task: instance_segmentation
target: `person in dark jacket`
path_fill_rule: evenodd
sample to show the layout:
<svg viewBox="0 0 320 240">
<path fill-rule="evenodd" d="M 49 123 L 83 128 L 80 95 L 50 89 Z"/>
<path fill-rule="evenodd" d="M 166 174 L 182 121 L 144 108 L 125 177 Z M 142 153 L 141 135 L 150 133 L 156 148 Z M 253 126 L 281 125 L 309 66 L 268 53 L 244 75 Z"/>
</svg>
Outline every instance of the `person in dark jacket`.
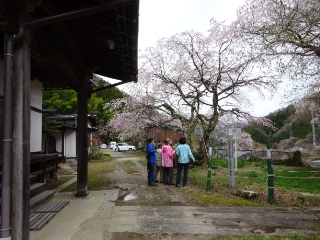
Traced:
<svg viewBox="0 0 320 240">
<path fill-rule="evenodd" d="M 147 155 L 149 155 L 149 163 L 148 180 L 148 185 L 151 186 L 157 186 L 154 182 L 155 169 L 156 159 L 155 152 L 156 154 L 157 150 L 154 150 L 154 142 L 153 138 L 149 138 L 148 140 L 147 151 Z"/>
</svg>

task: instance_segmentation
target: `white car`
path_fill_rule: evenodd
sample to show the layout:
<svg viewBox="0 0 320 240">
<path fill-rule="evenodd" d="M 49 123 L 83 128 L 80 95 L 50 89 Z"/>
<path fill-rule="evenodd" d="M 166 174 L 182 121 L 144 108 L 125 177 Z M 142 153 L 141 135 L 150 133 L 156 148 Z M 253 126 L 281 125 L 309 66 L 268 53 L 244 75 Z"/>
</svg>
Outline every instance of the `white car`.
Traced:
<svg viewBox="0 0 320 240">
<path fill-rule="evenodd" d="M 105 144 L 101 144 L 100 147 L 102 149 L 107 149 L 107 145 Z"/>
<path fill-rule="evenodd" d="M 113 149 L 115 151 L 124 151 L 128 150 L 131 151 L 136 149 L 135 146 L 132 146 L 125 143 L 118 143 L 118 145 L 117 143 Z"/>
<path fill-rule="evenodd" d="M 117 143 L 115 142 L 110 142 L 110 149 L 114 149 L 114 148 Z"/>
</svg>

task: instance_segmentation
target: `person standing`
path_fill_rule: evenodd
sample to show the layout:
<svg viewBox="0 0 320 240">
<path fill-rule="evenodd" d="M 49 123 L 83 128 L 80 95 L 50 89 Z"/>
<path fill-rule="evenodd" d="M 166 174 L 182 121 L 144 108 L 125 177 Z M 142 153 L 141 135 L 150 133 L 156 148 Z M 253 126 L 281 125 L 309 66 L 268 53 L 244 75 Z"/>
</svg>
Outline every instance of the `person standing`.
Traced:
<svg viewBox="0 0 320 240">
<path fill-rule="evenodd" d="M 164 184 L 167 185 L 174 185 L 173 180 L 173 160 L 175 152 L 171 147 L 172 142 L 170 139 L 166 139 L 166 144 L 162 149 L 162 165 L 164 168 Z"/>
<path fill-rule="evenodd" d="M 147 156 L 149 157 L 148 162 L 149 160 L 148 178 L 148 185 L 151 186 L 157 186 L 154 182 L 155 169 L 156 159 L 155 152 L 156 154 L 157 150 L 154 150 L 154 142 L 153 138 L 149 138 L 148 140 L 147 151 Z"/>
<path fill-rule="evenodd" d="M 157 179 L 158 173 L 160 172 L 160 183 L 164 183 L 164 167 L 162 165 L 162 146 L 164 146 L 160 143 L 159 145 L 158 143 L 158 147 L 156 155 L 156 168 L 154 180 L 155 183 L 159 182 Z"/>
<path fill-rule="evenodd" d="M 186 143 L 186 139 L 183 137 L 182 136 L 179 140 L 180 145 L 177 147 L 176 154 L 178 157 L 177 175 L 176 180 L 176 187 L 180 187 L 180 181 L 182 169 L 184 169 L 183 186 L 184 187 L 186 186 L 187 182 L 187 177 L 189 165 L 190 160 L 188 159 L 191 158 L 195 163 L 195 159 L 193 156 L 190 148 Z"/>
</svg>

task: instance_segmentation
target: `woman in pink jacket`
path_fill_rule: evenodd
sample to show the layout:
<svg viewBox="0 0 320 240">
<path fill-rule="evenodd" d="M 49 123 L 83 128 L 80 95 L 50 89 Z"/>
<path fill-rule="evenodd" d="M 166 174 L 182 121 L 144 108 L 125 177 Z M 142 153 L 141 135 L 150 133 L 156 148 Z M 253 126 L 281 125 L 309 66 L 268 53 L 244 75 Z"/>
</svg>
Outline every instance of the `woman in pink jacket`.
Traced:
<svg viewBox="0 0 320 240">
<path fill-rule="evenodd" d="M 166 139 L 166 144 L 162 149 L 162 165 L 164 168 L 164 184 L 167 185 L 175 185 L 173 182 L 173 160 L 175 152 L 171 147 L 172 142 L 170 139 Z"/>
</svg>

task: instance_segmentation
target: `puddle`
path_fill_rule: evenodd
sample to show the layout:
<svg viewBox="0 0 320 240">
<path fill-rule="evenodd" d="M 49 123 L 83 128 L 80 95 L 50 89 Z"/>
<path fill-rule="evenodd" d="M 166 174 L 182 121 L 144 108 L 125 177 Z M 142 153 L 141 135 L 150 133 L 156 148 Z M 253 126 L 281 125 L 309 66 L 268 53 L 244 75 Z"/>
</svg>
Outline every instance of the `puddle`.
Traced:
<svg viewBox="0 0 320 240">
<path fill-rule="evenodd" d="M 130 194 L 124 197 L 123 201 L 127 201 L 132 200 L 137 198 L 138 197 L 133 194 L 131 192 Z"/>
<path fill-rule="evenodd" d="M 114 189 L 119 189 L 120 191 L 118 198 L 118 200 L 125 201 L 129 201 L 137 198 L 138 197 L 129 191 L 128 192 L 128 188 L 124 188 L 117 186 L 113 186 Z"/>
<path fill-rule="evenodd" d="M 118 200 L 125 201 L 127 201 L 132 200 L 137 198 L 137 196 L 136 196 L 132 193 L 129 191 L 127 191 L 127 192 L 123 194 L 118 197 Z"/>
<path fill-rule="evenodd" d="M 122 169 L 115 169 L 114 172 L 121 173 L 125 171 Z"/>
</svg>

